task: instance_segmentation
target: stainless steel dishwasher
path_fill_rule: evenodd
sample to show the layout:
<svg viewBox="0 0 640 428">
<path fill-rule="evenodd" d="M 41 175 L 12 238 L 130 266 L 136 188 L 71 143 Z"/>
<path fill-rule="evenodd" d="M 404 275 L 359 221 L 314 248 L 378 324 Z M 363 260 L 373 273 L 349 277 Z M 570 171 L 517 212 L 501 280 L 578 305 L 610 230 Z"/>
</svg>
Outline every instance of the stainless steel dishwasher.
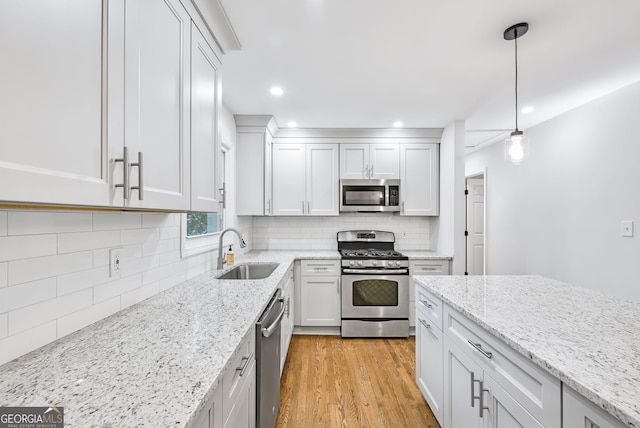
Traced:
<svg viewBox="0 0 640 428">
<path fill-rule="evenodd" d="M 257 322 L 256 327 L 256 396 L 256 426 L 262 428 L 274 428 L 275 422 L 279 408 L 280 394 L 281 321 L 285 312 L 285 305 L 281 289 L 276 289 L 267 307 Z"/>
</svg>

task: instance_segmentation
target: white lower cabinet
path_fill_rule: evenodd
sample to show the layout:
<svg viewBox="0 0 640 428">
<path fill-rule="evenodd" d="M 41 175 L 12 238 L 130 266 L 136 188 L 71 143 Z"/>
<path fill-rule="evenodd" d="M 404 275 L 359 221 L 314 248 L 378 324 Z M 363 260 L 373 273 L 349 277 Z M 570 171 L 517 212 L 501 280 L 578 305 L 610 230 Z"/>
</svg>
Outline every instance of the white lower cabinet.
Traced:
<svg viewBox="0 0 640 428">
<path fill-rule="evenodd" d="M 430 259 L 410 259 L 409 264 L 409 272 L 412 277 L 410 284 L 410 300 L 409 304 L 410 310 L 409 322 L 411 327 L 416 327 L 416 308 L 414 299 L 415 295 L 415 284 L 413 278 L 416 275 L 450 275 L 450 260 Z"/>
<path fill-rule="evenodd" d="M 280 375 L 282 375 L 294 327 L 294 284 L 293 265 L 287 273 L 281 283 L 282 297 L 284 299 L 285 311 L 281 325 L 281 352 Z"/>
<path fill-rule="evenodd" d="M 301 269 L 300 298 L 301 326 L 341 326 L 341 319 L 340 260 L 301 260 Z"/>
<path fill-rule="evenodd" d="M 443 425 L 443 384 L 444 380 L 443 369 L 442 302 L 423 288 L 418 286 L 415 297 L 418 304 L 416 308 L 416 382 L 431 410 L 441 426 Z"/>
<path fill-rule="evenodd" d="M 223 428 L 222 393 L 222 386 L 220 382 L 215 387 L 213 398 L 211 398 L 198 415 L 191 426 L 194 428 Z"/>
<path fill-rule="evenodd" d="M 563 384 L 563 391 L 562 395 L 563 401 L 563 428 L 622 428 L 626 426 L 621 421 L 617 420 L 588 400 L 576 391 Z"/>
<path fill-rule="evenodd" d="M 197 428 L 255 428 L 256 420 L 256 372 L 255 349 L 255 331 L 251 328 L 232 355 L 228 366 L 215 387 L 213 396 L 196 417 L 190 427 Z"/>
<path fill-rule="evenodd" d="M 444 305 L 444 371 L 445 375 L 444 390 L 444 426 L 465 428 L 470 426 L 499 427 L 541 427 L 552 428 L 561 426 L 561 388 L 559 380 L 535 365 L 449 306 Z"/>
</svg>

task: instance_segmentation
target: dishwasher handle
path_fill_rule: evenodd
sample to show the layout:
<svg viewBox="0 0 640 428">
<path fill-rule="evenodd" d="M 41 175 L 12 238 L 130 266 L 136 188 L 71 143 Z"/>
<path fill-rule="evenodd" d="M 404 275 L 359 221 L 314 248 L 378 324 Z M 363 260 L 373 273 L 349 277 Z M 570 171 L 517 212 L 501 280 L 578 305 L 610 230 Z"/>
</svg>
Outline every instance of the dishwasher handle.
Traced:
<svg viewBox="0 0 640 428">
<path fill-rule="evenodd" d="M 273 333 L 280 324 L 286 310 L 286 306 L 284 304 L 284 299 L 279 297 L 278 301 L 282 303 L 282 308 L 278 315 L 274 321 L 270 326 L 263 328 L 262 329 L 262 335 L 265 337 L 270 337 L 272 333 Z"/>
</svg>

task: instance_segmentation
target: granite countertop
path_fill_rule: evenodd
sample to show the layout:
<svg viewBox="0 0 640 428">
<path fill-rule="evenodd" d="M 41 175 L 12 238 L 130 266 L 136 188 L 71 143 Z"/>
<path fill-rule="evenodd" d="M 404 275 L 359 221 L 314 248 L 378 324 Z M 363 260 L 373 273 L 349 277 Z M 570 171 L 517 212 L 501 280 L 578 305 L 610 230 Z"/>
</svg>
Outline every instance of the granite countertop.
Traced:
<svg viewBox="0 0 640 428">
<path fill-rule="evenodd" d="M 630 427 L 640 427 L 640 303 L 537 276 L 416 276 L 414 279 L 463 314 L 606 411 Z"/>
<path fill-rule="evenodd" d="M 427 250 L 406 250 L 398 249 L 402 254 L 407 256 L 411 259 L 420 259 L 443 260 L 452 260 L 452 257 L 439 254 L 435 252 Z"/>
<path fill-rule="evenodd" d="M 195 418 L 202 405 L 211 397 L 231 356 L 241 341 L 251 330 L 275 289 L 296 258 L 315 259 L 339 259 L 337 251 L 269 251 L 237 256 L 237 265 L 246 262 L 280 262 L 279 266 L 268 279 L 245 281 L 215 279 L 222 271 L 210 271 L 8 363 L 0 366 L 0 406 L 44 406 L 55 404 L 65 408 L 65 427 L 126 427 L 131 426 L 182 427 Z"/>
</svg>

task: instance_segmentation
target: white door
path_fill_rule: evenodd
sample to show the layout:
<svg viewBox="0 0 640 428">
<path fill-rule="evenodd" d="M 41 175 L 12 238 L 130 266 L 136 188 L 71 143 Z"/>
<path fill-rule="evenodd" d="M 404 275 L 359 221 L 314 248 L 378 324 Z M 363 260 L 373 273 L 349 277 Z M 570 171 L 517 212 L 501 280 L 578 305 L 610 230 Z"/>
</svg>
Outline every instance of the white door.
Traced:
<svg viewBox="0 0 640 428">
<path fill-rule="evenodd" d="M 400 145 L 400 165 L 401 187 L 400 191 L 401 205 L 401 215 L 416 216 L 434 216 L 439 214 L 439 144 L 430 144 L 410 143 Z"/>
<path fill-rule="evenodd" d="M 53 0 L 47 1 L 22 0 L 2 2 L 0 17 L 0 51 L 3 55 L 0 70 L 0 184 L 0 200 L 21 202 L 92 205 L 109 205 L 108 157 L 106 135 L 103 131 L 104 109 L 103 93 L 106 89 L 106 55 L 103 59 L 103 37 L 111 37 L 111 32 L 107 30 L 102 0 Z M 119 23 L 115 20 L 108 25 L 113 28 Z"/>
<path fill-rule="evenodd" d="M 339 215 L 339 202 L 338 157 L 339 153 L 337 144 L 311 144 L 306 146 L 306 209 L 305 213 L 309 215 L 328 216 Z"/>
<path fill-rule="evenodd" d="M 288 216 L 298 216 L 302 215 L 306 212 L 305 177 L 305 167 L 306 153 L 304 144 L 273 144 L 272 149 L 272 183 L 273 215 Z"/>
<path fill-rule="evenodd" d="M 396 179 L 400 178 L 399 148 L 399 144 L 371 144 L 370 147 L 369 178 L 376 179 Z"/>
<path fill-rule="evenodd" d="M 218 120 L 221 103 L 219 83 L 221 79 L 219 75 L 221 63 L 218 56 L 209 45 L 196 26 L 192 24 L 191 77 L 191 211 L 214 212 L 219 211 L 219 199 L 218 154 L 220 147 L 219 125 Z"/>
<path fill-rule="evenodd" d="M 484 273 L 484 211 L 484 178 L 471 178 L 466 180 L 467 186 L 467 233 L 467 272 L 471 275 L 483 275 Z"/>
<path fill-rule="evenodd" d="M 368 178 L 369 164 L 369 144 L 340 144 L 340 179 L 363 179 Z"/>
<path fill-rule="evenodd" d="M 300 298 L 301 302 L 301 325 L 306 326 L 341 326 L 341 320 L 340 281 L 340 277 L 302 277 L 301 284 Z"/>
<path fill-rule="evenodd" d="M 435 326 L 431 324 L 428 318 L 422 315 L 421 311 L 416 311 L 416 347 L 419 351 L 417 353 L 416 367 L 417 383 L 435 417 L 442 426 L 443 423 L 443 382 L 444 378 L 443 369 L 443 333 Z"/>
<path fill-rule="evenodd" d="M 483 387 L 488 392 L 483 392 L 483 406 L 489 409 L 483 411 L 484 428 L 543 428 L 545 427 L 529 413 L 490 376 L 484 376 Z"/>
<path fill-rule="evenodd" d="M 480 402 L 479 398 L 480 388 L 480 383 L 483 378 L 483 371 L 472 359 L 445 336 L 444 341 L 444 384 L 445 388 L 444 399 L 444 426 L 450 428 L 479 428 L 483 425 L 479 407 Z"/>
<path fill-rule="evenodd" d="M 129 0 L 126 4 L 125 83 L 125 143 L 135 164 L 138 151 L 143 154 L 143 168 L 131 167 L 131 186 L 139 186 L 142 177 L 144 195 L 141 201 L 139 191 L 133 190 L 127 205 L 134 207 L 186 210 L 190 207 L 189 161 L 190 157 L 190 63 L 191 19 L 179 0 Z"/>
</svg>

